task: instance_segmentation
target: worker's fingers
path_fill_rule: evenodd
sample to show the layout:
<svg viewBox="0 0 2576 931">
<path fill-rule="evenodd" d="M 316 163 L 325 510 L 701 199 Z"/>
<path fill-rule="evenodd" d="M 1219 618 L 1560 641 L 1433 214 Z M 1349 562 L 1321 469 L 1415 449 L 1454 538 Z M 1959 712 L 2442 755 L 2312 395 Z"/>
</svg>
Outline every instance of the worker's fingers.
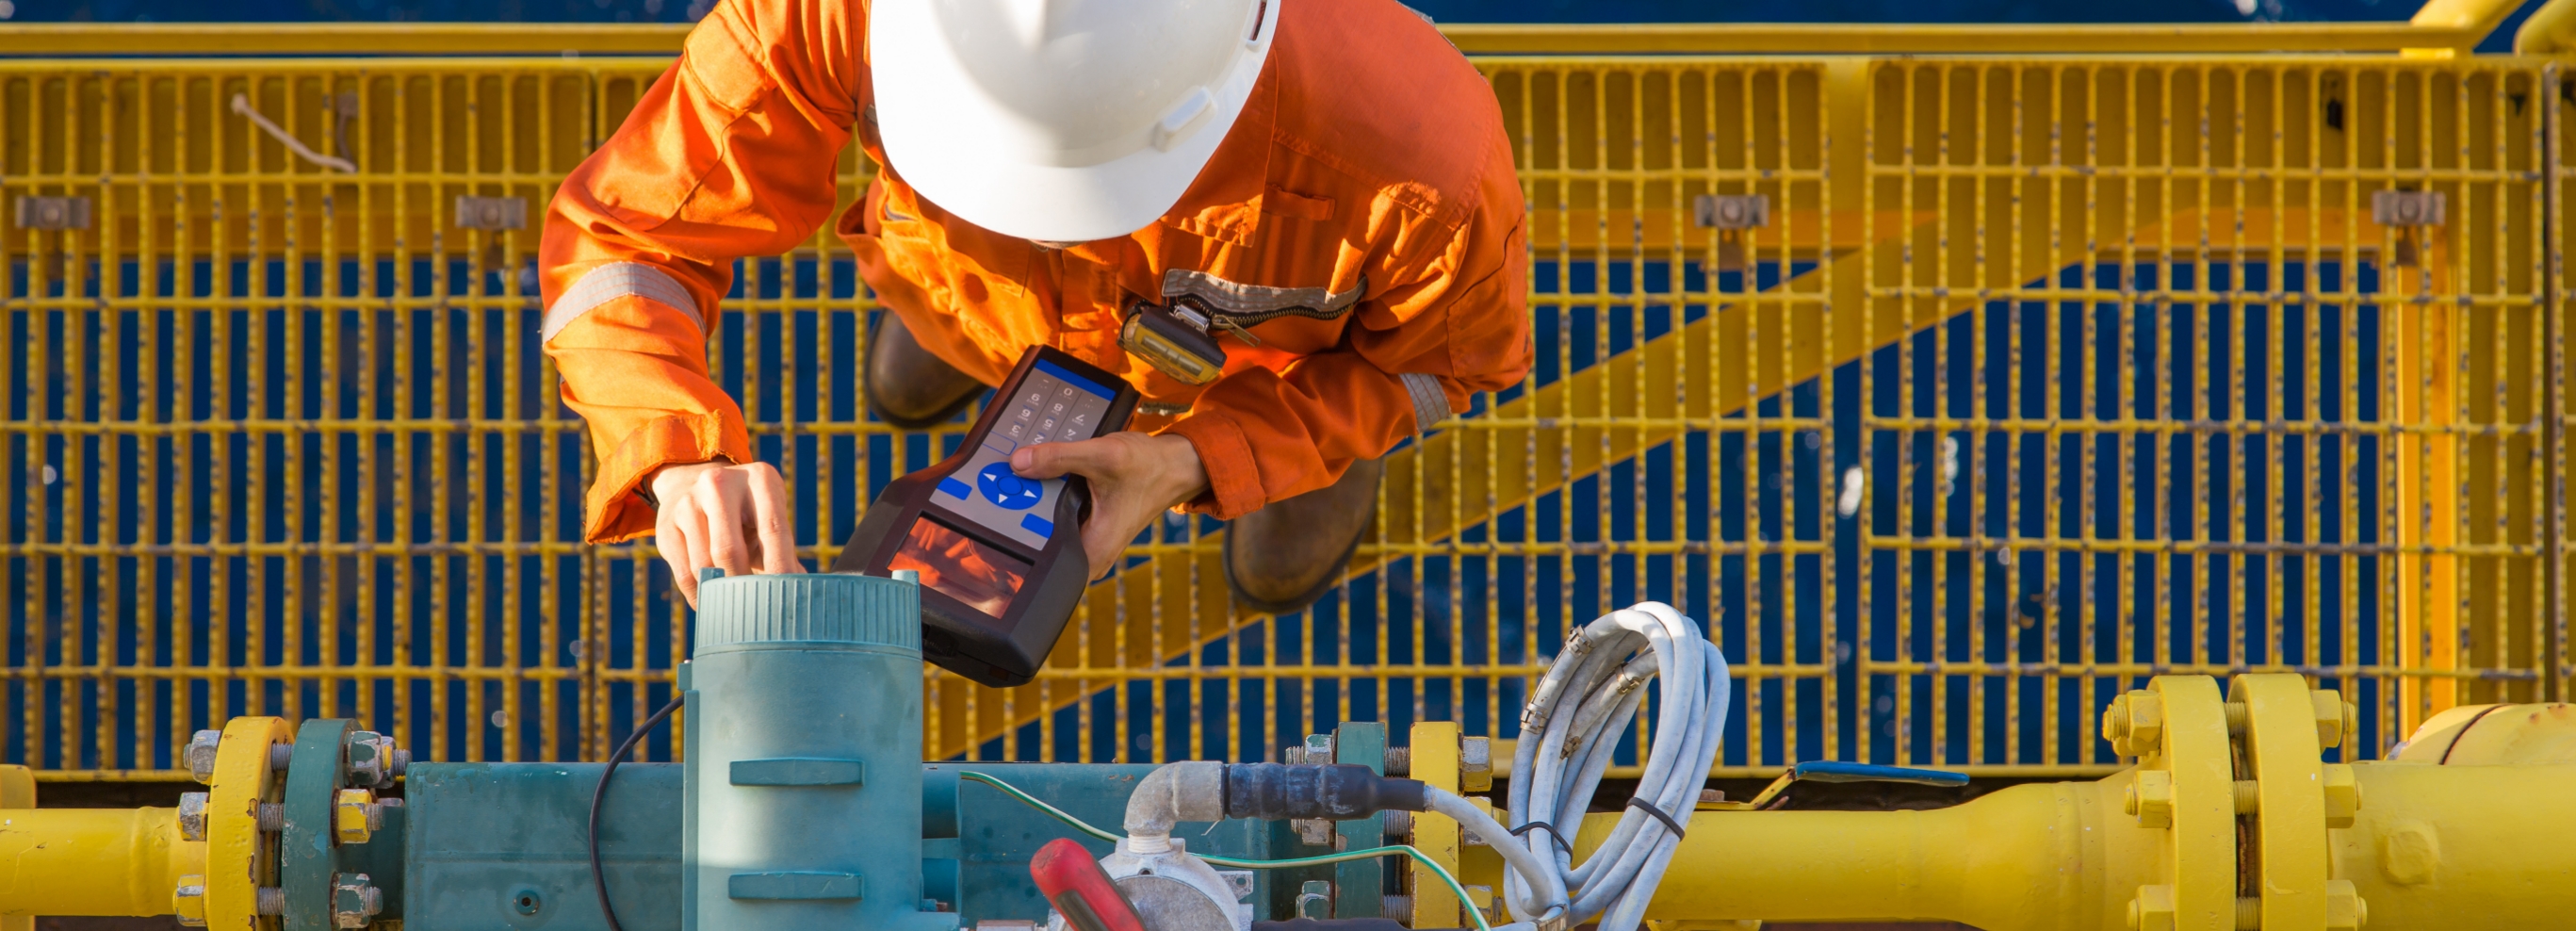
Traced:
<svg viewBox="0 0 2576 931">
<path fill-rule="evenodd" d="M 774 467 L 762 462 L 751 469 L 748 491 L 751 505 L 750 515 L 759 552 L 760 571 L 771 573 L 801 573 L 804 567 L 796 556 L 793 538 L 788 525 L 789 513 L 783 479 Z"/>
<path fill-rule="evenodd" d="M 698 571 L 712 564 L 710 549 L 711 536 L 708 531 L 708 514 L 691 495 L 678 506 L 678 518 L 686 548 L 686 563 L 681 571 L 692 608 L 696 605 Z"/>
<path fill-rule="evenodd" d="M 707 534 L 708 565 L 724 570 L 728 575 L 753 573 L 756 568 L 744 529 L 749 522 L 749 501 L 740 476 L 731 470 L 712 472 L 692 494 L 694 504 L 705 513 L 704 524 Z"/>
<path fill-rule="evenodd" d="M 656 519 L 655 545 L 662 559 L 673 575 L 675 586 L 693 609 L 697 601 L 694 575 L 689 566 L 689 544 L 676 508 L 661 508 Z"/>
<path fill-rule="evenodd" d="M 1128 441 L 1114 434 L 1089 440 L 1023 446 L 1012 452 L 1013 471 L 1024 477 L 1041 479 L 1058 477 L 1070 473 L 1098 479 L 1114 478 L 1124 471 L 1132 458 Z"/>
</svg>

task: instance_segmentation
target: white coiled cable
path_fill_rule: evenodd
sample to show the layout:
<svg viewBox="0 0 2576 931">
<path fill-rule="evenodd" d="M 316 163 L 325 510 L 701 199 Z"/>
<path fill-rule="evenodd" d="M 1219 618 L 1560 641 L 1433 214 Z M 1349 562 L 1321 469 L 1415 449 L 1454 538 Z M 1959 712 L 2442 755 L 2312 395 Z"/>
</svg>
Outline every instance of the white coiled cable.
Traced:
<svg viewBox="0 0 2576 931">
<path fill-rule="evenodd" d="M 1695 621 L 1662 602 L 1645 602 L 1601 617 L 1575 633 L 1538 685 L 1525 709 L 1510 778 L 1508 830 L 1451 793 L 1433 791 L 1432 808 L 1466 823 L 1509 861 L 1504 900 L 1516 919 L 1543 927 L 1567 928 L 1600 914 L 1599 931 L 1635 931 L 1680 841 L 1716 757 L 1731 702 L 1731 679 L 1726 660 Z M 1581 866 L 1572 863 L 1571 840 L 1617 747 L 1645 696 L 1644 683 L 1660 677 L 1660 709 L 1639 788 L 1609 836 Z"/>
</svg>

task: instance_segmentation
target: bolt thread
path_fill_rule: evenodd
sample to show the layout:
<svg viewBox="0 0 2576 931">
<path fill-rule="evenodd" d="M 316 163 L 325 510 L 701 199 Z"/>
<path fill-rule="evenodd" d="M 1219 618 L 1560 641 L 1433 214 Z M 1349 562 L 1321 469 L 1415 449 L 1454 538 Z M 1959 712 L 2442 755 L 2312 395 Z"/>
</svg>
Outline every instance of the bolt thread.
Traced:
<svg viewBox="0 0 2576 931">
<path fill-rule="evenodd" d="M 2241 897 L 2236 900 L 2235 927 L 2240 931 L 2258 931 L 2261 927 L 2261 903 L 2259 898 Z"/>
</svg>

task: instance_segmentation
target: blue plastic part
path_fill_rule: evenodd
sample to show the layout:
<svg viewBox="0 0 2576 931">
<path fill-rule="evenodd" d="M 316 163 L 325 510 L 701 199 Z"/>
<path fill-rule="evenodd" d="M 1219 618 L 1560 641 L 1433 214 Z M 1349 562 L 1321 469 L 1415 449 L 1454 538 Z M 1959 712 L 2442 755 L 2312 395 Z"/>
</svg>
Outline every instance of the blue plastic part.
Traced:
<svg viewBox="0 0 2576 931">
<path fill-rule="evenodd" d="M 1969 776 L 1959 772 L 1834 761 L 1808 761 L 1795 764 L 1789 772 L 1793 780 L 1828 782 L 1901 782 L 1950 787 L 1968 784 Z"/>
<path fill-rule="evenodd" d="M 1033 514 L 1025 514 L 1021 522 L 1021 526 L 1032 533 L 1042 537 L 1052 536 L 1053 522 Z"/>
<path fill-rule="evenodd" d="M 941 478 L 938 487 L 941 491 L 962 501 L 967 500 L 973 492 L 972 487 L 952 476 Z"/>
<path fill-rule="evenodd" d="M 695 654 L 689 665 L 683 817 L 683 931 L 760 931 L 777 928 L 859 928 L 889 931 L 948 931 L 957 927 L 958 914 L 922 911 L 922 841 L 912 828 L 921 823 L 922 669 L 917 585 L 892 579 L 826 573 L 732 576 L 701 585 Z M 735 784 L 732 765 L 790 759 L 855 761 L 877 775 L 864 786 L 849 783 Z"/>
</svg>

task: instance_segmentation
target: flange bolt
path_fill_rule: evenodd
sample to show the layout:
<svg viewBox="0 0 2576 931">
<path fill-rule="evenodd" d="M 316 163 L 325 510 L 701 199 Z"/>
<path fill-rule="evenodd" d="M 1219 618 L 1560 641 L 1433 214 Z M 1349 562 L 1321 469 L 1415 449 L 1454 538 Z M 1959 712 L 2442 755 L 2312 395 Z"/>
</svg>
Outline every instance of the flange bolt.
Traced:
<svg viewBox="0 0 2576 931">
<path fill-rule="evenodd" d="M 2160 748 L 2163 721 L 2161 696 L 2153 691 L 2136 690 L 2115 698 L 2103 712 L 2102 733 L 2113 745 L 2115 752 L 2125 756 L 2145 756 Z"/>
<path fill-rule="evenodd" d="M 2327 880 L 2326 885 L 2326 913 L 2325 928 L 2329 931 L 2356 931 L 2367 924 L 2367 902 L 2358 895 L 2356 886 L 2350 880 Z"/>
<path fill-rule="evenodd" d="M 381 890 L 371 885 L 371 879 L 366 873 L 351 874 L 335 874 L 332 888 L 333 926 L 344 929 L 365 928 L 383 908 Z"/>
<path fill-rule="evenodd" d="M 206 810 L 209 802 L 209 793 L 191 792 L 180 795 L 177 810 L 178 827 L 184 841 L 205 841 L 207 836 Z"/>
<path fill-rule="evenodd" d="M 2332 829 L 2351 828 L 2362 802 L 2361 791 L 2354 768 L 2348 764 L 2324 764 L 2323 769 L 2323 802 L 2326 826 Z"/>
<path fill-rule="evenodd" d="M 2124 810 L 2135 817 L 2141 828 L 2169 828 L 2172 822 L 2173 790 L 2170 772 L 2158 770 L 2140 770 L 2135 773 L 2134 780 L 2124 796 Z"/>
<path fill-rule="evenodd" d="M 2139 887 L 2137 894 L 2129 904 L 2127 912 L 2127 927 L 2133 931 L 2175 931 L 2175 910 L 2172 887 L 2165 885 L 2147 885 Z"/>
<path fill-rule="evenodd" d="M 214 777 L 217 756 L 222 736 L 220 731 L 209 729 L 195 731 L 182 754 L 193 779 L 202 784 L 211 784 Z"/>
<path fill-rule="evenodd" d="M 1491 791 L 1493 774 L 1490 738 L 1481 736 L 1467 736 L 1460 739 L 1460 767 L 1461 789 L 1471 792 Z"/>
<path fill-rule="evenodd" d="M 337 790 L 335 796 L 332 820 L 335 839 L 343 845 L 368 843 L 374 832 L 381 829 L 383 823 L 382 808 L 376 803 L 371 791 L 361 788 Z"/>
<path fill-rule="evenodd" d="M 204 875 L 182 875 L 174 892 L 173 907 L 179 924 L 191 927 L 206 927 L 205 904 L 206 883 Z"/>
</svg>

